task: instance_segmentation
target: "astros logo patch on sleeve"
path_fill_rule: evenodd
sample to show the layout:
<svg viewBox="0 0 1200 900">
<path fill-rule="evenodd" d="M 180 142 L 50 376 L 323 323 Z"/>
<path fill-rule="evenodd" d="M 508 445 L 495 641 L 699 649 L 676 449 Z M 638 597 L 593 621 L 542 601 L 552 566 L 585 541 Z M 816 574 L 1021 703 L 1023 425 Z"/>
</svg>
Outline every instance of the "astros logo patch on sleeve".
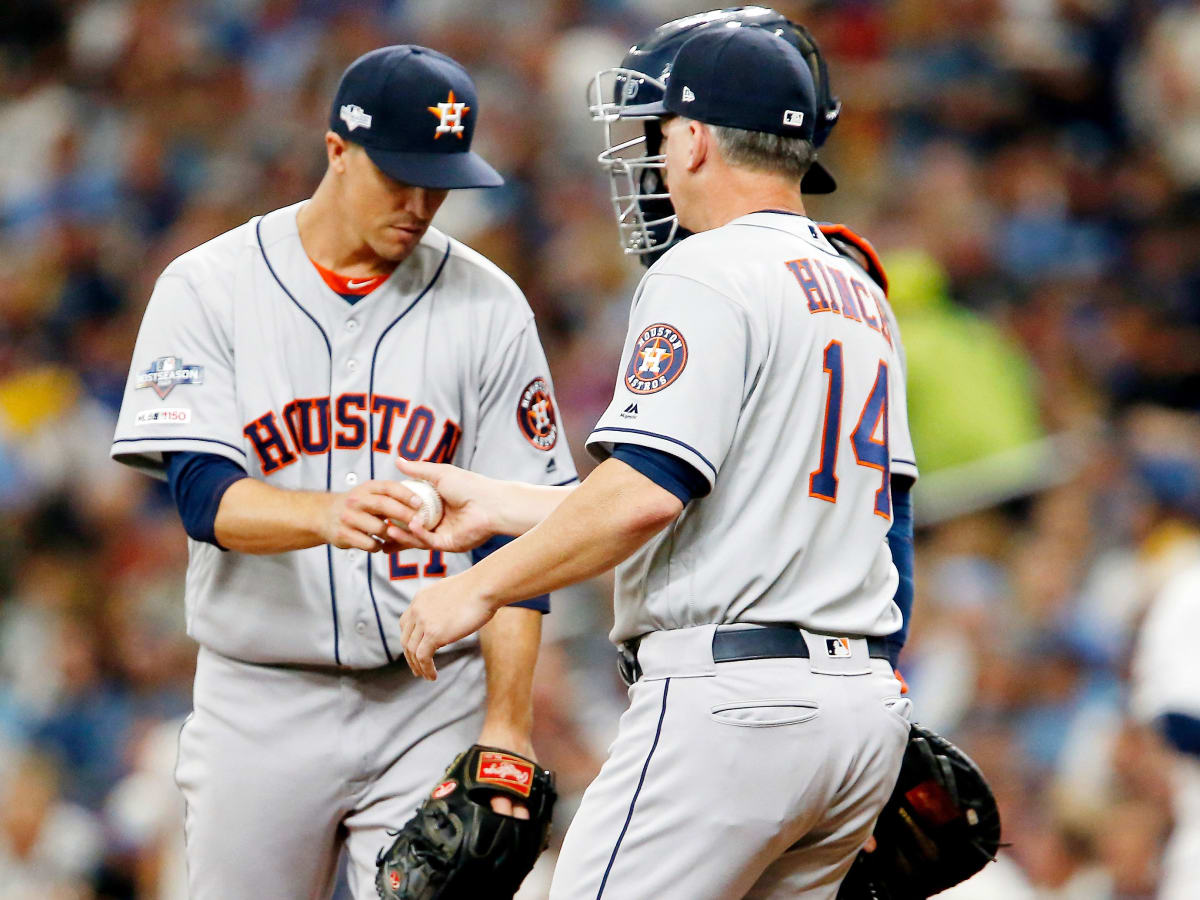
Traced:
<svg viewBox="0 0 1200 900">
<path fill-rule="evenodd" d="M 628 389 L 636 394 L 651 394 L 668 386 L 682 373 L 687 361 L 687 345 L 682 335 L 673 327 L 664 323 L 658 323 L 643 329 L 636 342 L 625 375 L 625 382 Z"/>
<path fill-rule="evenodd" d="M 517 420 L 523 434 L 532 445 L 543 451 L 549 451 L 557 444 L 558 428 L 553 402 L 548 384 L 543 378 L 539 377 L 530 382 L 522 392 L 518 403 Z"/>
</svg>

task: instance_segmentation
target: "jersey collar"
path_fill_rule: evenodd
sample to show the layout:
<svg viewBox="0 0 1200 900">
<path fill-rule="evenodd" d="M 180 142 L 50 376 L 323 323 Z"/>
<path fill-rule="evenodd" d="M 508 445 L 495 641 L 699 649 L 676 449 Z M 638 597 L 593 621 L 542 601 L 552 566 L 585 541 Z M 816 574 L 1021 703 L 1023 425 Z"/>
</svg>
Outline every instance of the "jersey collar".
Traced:
<svg viewBox="0 0 1200 900">
<path fill-rule="evenodd" d="M 793 211 L 776 209 L 763 209 L 742 216 L 732 221 L 729 225 L 744 225 L 767 228 L 784 232 L 801 238 L 830 254 L 839 255 L 836 250 L 825 237 L 814 221 L 807 216 Z"/>
</svg>

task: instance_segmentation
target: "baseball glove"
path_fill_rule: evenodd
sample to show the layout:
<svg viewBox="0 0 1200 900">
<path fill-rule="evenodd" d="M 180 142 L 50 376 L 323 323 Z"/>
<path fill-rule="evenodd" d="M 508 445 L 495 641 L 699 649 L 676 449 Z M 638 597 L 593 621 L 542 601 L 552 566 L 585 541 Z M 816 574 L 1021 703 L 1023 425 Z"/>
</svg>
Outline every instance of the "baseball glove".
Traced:
<svg viewBox="0 0 1200 900">
<path fill-rule="evenodd" d="M 495 748 L 475 745 L 455 758 L 441 781 L 397 835 L 395 842 L 377 856 L 376 889 L 381 900 L 433 900 L 470 897 L 474 900 L 510 900 L 548 843 L 552 812 L 557 797 L 553 773 L 520 756 Z M 493 812 L 488 801 L 495 795 L 507 796 L 529 808 L 530 819 L 523 820 Z"/>
<path fill-rule="evenodd" d="M 860 852 L 842 884 L 837 900 L 923 900 L 967 879 L 995 859 L 1001 836 L 1000 815 L 991 789 L 978 766 L 955 745 L 918 724 L 913 724 L 896 785 L 873 830 L 878 845 L 872 853 Z"/>
</svg>

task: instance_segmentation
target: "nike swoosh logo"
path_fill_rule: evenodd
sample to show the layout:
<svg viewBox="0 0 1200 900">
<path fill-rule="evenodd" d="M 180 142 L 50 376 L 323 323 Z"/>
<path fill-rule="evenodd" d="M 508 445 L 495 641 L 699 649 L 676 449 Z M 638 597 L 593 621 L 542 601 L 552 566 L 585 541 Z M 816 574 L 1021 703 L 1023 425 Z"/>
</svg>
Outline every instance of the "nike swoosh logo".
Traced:
<svg viewBox="0 0 1200 900">
<path fill-rule="evenodd" d="M 375 278 L 369 278 L 361 281 L 348 280 L 346 283 L 348 289 L 353 290 L 357 290 L 370 284 L 376 280 Z"/>
</svg>

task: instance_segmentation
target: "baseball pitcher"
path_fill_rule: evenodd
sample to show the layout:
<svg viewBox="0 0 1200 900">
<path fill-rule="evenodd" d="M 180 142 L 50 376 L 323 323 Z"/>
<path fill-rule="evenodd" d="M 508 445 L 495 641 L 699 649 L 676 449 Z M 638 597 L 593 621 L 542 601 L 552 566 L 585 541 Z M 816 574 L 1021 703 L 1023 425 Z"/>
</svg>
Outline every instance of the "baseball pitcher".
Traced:
<svg viewBox="0 0 1200 900">
<path fill-rule="evenodd" d="M 426 798 L 457 753 L 470 760 L 483 823 L 509 837 L 529 866 L 542 846 L 554 793 L 549 778 L 530 761 L 530 688 L 546 595 L 535 593 L 438 657 L 444 677 L 435 684 L 414 678 L 403 664 L 399 617 L 419 588 L 467 570 L 473 555 L 432 550 L 401 528 L 421 502 L 399 484 L 393 459 L 450 463 L 496 478 L 559 486 L 576 480 L 531 311 L 517 286 L 490 262 L 430 225 L 448 190 L 501 185 L 501 177 L 469 147 L 481 110 L 472 80 L 456 61 L 424 47 L 394 45 L 368 53 L 349 67 L 338 86 L 325 136 L 328 170 L 310 200 L 253 219 L 176 259 L 160 276 L 142 321 L 112 450 L 114 459 L 169 481 L 190 539 L 186 599 L 188 632 L 200 643 L 192 713 L 181 734 L 177 779 L 187 803 L 186 828 L 190 895 L 198 899 L 329 897 L 341 847 L 349 849 L 351 890 L 359 900 L 375 896 L 376 852 Z M 474 552 L 481 560 L 496 542 Z"/>
</svg>

